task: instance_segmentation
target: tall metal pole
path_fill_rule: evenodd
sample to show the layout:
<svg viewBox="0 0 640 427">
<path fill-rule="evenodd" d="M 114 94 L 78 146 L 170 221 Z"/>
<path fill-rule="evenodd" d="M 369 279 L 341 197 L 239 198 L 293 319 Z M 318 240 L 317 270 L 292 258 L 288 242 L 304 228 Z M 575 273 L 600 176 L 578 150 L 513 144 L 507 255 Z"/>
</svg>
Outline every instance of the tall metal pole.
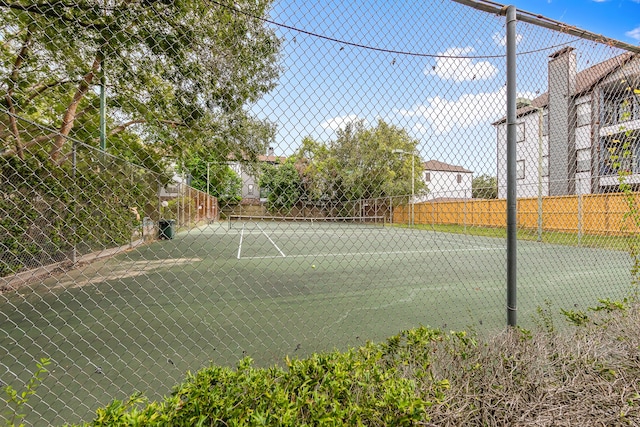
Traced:
<svg viewBox="0 0 640 427">
<path fill-rule="evenodd" d="M 207 218 L 210 222 L 211 218 L 211 210 L 210 189 L 210 162 L 207 162 L 207 213 Z"/>
<path fill-rule="evenodd" d="M 99 117 L 99 129 L 100 149 L 102 152 L 106 152 L 106 86 L 105 63 L 106 59 L 101 48 L 101 52 L 102 56 L 100 64 L 100 94 Z M 104 5 L 103 14 L 107 15 L 106 14 L 106 0 L 105 0 Z"/>
<path fill-rule="evenodd" d="M 100 150 L 105 153 L 106 149 L 106 89 L 105 91 L 106 79 L 104 73 L 104 58 L 101 67 L 101 72 L 102 72 L 100 88 L 100 109 L 99 113 L 100 119 L 99 128 L 100 138 Z"/>
<path fill-rule="evenodd" d="M 411 227 L 415 226 L 414 225 L 414 211 L 415 207 L 414 206 L 415 202 L 414 198 L 415 190 L 415 152 L 413 152 L 412 155 L 412 170 L 411 197 Z"/>
<path fill-rule="evenodd" d="M 509 326 L 516 326 L 517 322 L 517 203 L 516 176 L 516 95 L 516 10 L 515 6 L 508 6 L 506 13 L 507 40 L 506 49 L 507 85 L 507 321 Z"/>
<path fill-rule="evenodd" d="M 543 109 L 539 107 L 538 112 L 538 180 L 538 203 L 537 234 L 537 241 L 542 242 L 543 211 L 542 190 L 542 178 L 543 156 L 542 146 L 543 132 Z"/>
<path fill-rule="evenodd" d="M 77 262 L 77 244 L 76 246 L 77 227 L 76 227 L 78 215 L 77 209 L 78 201 L 78 197 L 77 192 L 78 184 L 76 179 L 77 163 L 77 144 L 74 139 L 72 147 L 72 163 L 73 197 L 73 204 L 72 237 L 73 241 L 72 256 L 72 264 L 75 266 Z"/>
<path fill-rule="evenodd" d="M 578 231 L 578 245 L 580 248 L 583 232 L 583 195 L 581 189 L 581 182 L 580 178 L 577 179 L 578 183 L 578 225 L 577 223 Z"/>
</svg>

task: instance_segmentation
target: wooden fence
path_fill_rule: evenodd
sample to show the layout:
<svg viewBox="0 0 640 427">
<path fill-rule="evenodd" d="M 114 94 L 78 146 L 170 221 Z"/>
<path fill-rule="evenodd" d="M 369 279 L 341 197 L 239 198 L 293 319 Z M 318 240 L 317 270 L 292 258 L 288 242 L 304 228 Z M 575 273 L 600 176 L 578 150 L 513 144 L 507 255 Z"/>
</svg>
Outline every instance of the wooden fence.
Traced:
<svg viewBox="0 0 640 427">
<path fill-rule="evenodd" d="M 620 235 L 639 232 L 640 228 L 635 225 L 633 219 L 627 215 L 629 209 L 625 194 L 592 194 L 550 197 L 543 197 L 539 208 L 540 199 L 536 198 L 523 198 L 518 200 L 517 209 L 518 228 L 538 230 L 540 213 L 542 231 L 551 231 L 590 234 Z M 450 224 L 480 227 L 506 227 L 506 199 L 468 199 L 468 200 L 423 202 L 413 205 L 414 224 Z M 409 224 L 411 215 L 411 205 L 402 205 L 395 208 L 393 214 L 393 223 Z M 640 201 L 640 194 L 635 194 L 636 207 Z"/>
</svg>

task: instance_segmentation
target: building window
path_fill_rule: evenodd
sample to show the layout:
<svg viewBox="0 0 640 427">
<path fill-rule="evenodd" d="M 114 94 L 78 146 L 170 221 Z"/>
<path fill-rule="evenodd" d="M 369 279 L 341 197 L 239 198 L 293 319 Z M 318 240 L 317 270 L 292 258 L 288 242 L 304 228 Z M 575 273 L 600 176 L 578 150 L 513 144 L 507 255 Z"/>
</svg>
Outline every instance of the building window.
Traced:
<svg viewBox="0 0 640 427">
<path fill-rule="evenodd" d="M 426 172 L 425 175 L 425 182 L 429 182 L 431 181 L 431 177 L 430 172 Z"/>
<path fill-rule="evenodd" d="M 591 120 L 590 119 L 590 112 L 591 108 L 589 103 L 581 103 L 583 104 L 578 104 L 576 108 L 577 112 L 577 127 L 585 126 L 590 125 Z"/>
<path fill-rule="evenodd" d="M 637 118 L 637 101 L 635 96 L 633 96 L 620 99 L 618 105 L 617 118 L 619 123 L 631 120 Z"/>
<path fill-rule="evenodd" d="M 248 195 L 253 195 L 254 193 L 254 186 L 253 184 L 249 184 L 248 187 Z"/>
<path fill-rule="evenodd" d="M 518 160 L 516 163 L 516 178 L 519 179 L 524 179 L 525 177 L 525 161 L 523 160 Z"/>
<path fill-rule="evenodd" d="M 462 181 L 462 176 L 461 174 L 457 174 L 456 180 L 457 178 L 457 182 L 459 185 Z"/>
<path fill-rule="evenodd" d="M 517 126 L 516 134 L 516 138 L 517 142 L 523 142 L 525 139 L 525 123 L 518 123 Z"/>
<path fill-rule="evenodd" d="M 271 191 L 270 192 L 269 188 L 259 187 L 260 191 L 260 198 L 263 199 L 267 199 Z"/>
<path fill-rule="evenodd" d="M 547 113 L 544 113 L 542 119 L 542 135 L 545 136 L 549 134 L 549 117 Z"/>
<path fill-rule="evenodd" d="M 591 170 L 591 157 L 590 148 L 582 149 L 577 150 L 576 155 L 577 153 L 576 160 L 576 172 L 585 172 Z"/>
<path fill-rule="evenodd" d="M 615 122 L 614 118 L 615 114 L 615 109 L 613 104 L 609 103 L 608 103 L 604 105 L 603 110 L 603 124 L 606 126 L 614 124 Z"/>
<path fill-rule="evenodd" d="M 640 144 L 634 143 L 640 135 L 637 131 L 630 135 L 620 134 L 604 138 L 602 147 L 600 165 L 600 173 L 603 175 L 616 175 L 621 171 L 634 173 L 635 174 L 640 173 Z"/>
<path fill-rule="evenodd" d="M 604 125 L 612 125 L 640 118 L 640 103 L 637 96 L 630 94 L 625 94 L 621 96 L 620 93 L 613 93 L 608 95 L 604 102 L 603 111 L 603 119 Z"/>
<path fill-rule="evenodd" d="M 543 156 L 542 159 L 542 176 L 544 177 L 548 177 L 549 175 L 549 157 L 547 156 Z"/>
</svg>

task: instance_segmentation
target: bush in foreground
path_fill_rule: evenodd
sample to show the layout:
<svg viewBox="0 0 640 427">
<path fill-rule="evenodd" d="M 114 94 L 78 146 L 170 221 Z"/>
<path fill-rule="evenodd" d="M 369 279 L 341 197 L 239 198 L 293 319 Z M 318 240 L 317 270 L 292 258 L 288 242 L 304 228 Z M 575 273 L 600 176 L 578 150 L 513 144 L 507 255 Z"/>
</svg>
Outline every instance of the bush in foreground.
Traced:
<svg viewBox="0 0 640 427">
<path fill-rule="evenodd" d="M 138 394 L 125 402 L 116 401 L 99 410 L 92 426 L 182 425 L 231 426 L 275 425 L 282 426 L 318 425 L 416 425 L 539 426 L 640 425 L 640 312 L 637 306 L 603 300 L 600 305 L 586 312 L 563 311 L 573 328 L 560 333 L 552 329 L 552 320 L 544 319 L 544 329 L 534 333 L 521 329 L 511 329 L 483 342 L 463 332 L 446 332 L 423 327 L 403 332 L 381 344 L 368 343 L 359 349 L 314 355 L 302 360 L 286 360 L 286 368 L 261 369 L 253 367 L 250 359 L 243 359 L 235 369 L 213 366 L 188 374 L 185 383 L 175 387 L 172 395 L 161 402 L 149 402 Z"/>
</svg>

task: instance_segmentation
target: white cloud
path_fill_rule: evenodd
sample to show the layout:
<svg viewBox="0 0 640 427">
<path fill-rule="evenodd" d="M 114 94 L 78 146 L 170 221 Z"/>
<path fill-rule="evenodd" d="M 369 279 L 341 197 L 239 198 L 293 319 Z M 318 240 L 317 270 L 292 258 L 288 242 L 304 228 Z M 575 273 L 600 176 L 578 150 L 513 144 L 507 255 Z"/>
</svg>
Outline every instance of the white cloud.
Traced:
<svg viewBox="0 0 640 427">
<path fill-rule="evenodd" d="M 454 47 L 448 49 L 437 58 L 435 68 L 425 70 L 425 74 L 430 75 L 436 75 L 442 79 L 460 82 L 474 80 L 483 80 L 490 79 L 497 75 L 498 71 L 496 67 L 487 61 L 479 61 L 463 57 L 474 52 L 472 47 L 459 48 Z"/>
<path fill-rule="evenodd" d="M 625 35 L 634 39 L 639 40 L 640 40 L 640 27 L 638 27 L 625 33 Z"/>
<path fill-rule="evenodd" d="M 415 133 L 426 134 L 429 128 L 422 123 L 416 123 L 412 128 L 412 129 Z"/>
<path fill-rule="evenodd" d="M 507 39 L 505 35 L 498 33 L 494 33 L 492 36 L 493 41 L 498 45 L 507 47 L 506 46 Z M 520 43 L 522 40 L 523 36 L 520 34 L 516 34 L 516 45 Z"/>
<path fill-rule="evenodd" d="M 482 124 L 488 124 L 498 119 L 506 114 L 506 87 L 498 91 L 474 94 L 465 94 L 454 100 L 448 100 L 438 96 L 427 99 L 427 103 L 416 107 L 410 110 L 398 110 L 399 114 L 406 117 L 414 117 L 426 121 L 431 129 L 437 134 L 445 134 L 455 129 L 472 127 Z M 414 125 L 414 130 L 424 133 L 428 127 L 421 123 Z M 521 93 L 517 97 L 526 97 L 532 99 L 536 96 L 532 93 Z"/>
<path fill-rule="evenodd" d="M 350 123 L 356 122 L 362 119 L 357 115 L 349 115 L 345 116 L 340 116 L 333 118 L 327 120 L 321 123 L 320 126 L 325 129 L 330 129 L 336 131 L 343 128 Z M 365 124 L 367 123 L 365 119 Z"/>
</svg>

